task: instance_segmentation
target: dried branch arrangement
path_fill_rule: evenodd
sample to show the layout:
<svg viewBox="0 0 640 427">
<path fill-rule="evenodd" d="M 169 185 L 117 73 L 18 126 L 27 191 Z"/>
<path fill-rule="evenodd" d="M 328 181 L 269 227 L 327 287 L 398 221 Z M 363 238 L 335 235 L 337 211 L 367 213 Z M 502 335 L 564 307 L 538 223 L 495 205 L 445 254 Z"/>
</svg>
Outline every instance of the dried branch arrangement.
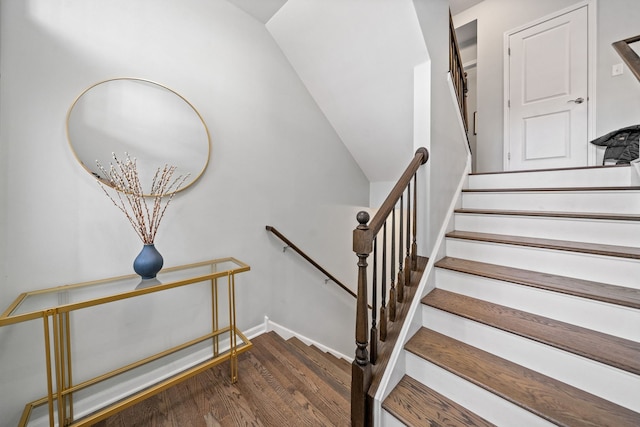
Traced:
<svg viewBox="0 0 640 427">
<path fill-rule="evenodd" d="M 172 178 L 177 167 L 166 165 L 156 170 L 152 183 L 150 192 L 145 195 L 139 177 L 135 158 L 131 159 L 129 155 L 125 152 L 125 159 L 121 160 L 113 153 L 114 162 L 107 171 L 99 161 L 96 162 L 104 177 L 97 180 L 105 194 L 110 198 L 114 205 L 122 211 L 144 244 L 153 244 L 158 228 L 166 210 L 175 193 L 184 183 L 188 175 Z M 107 190 L 107 186 L 115 191 L 115 196 Z M 107 182 L 106 186 L 102 181 Z"/>
</svg>

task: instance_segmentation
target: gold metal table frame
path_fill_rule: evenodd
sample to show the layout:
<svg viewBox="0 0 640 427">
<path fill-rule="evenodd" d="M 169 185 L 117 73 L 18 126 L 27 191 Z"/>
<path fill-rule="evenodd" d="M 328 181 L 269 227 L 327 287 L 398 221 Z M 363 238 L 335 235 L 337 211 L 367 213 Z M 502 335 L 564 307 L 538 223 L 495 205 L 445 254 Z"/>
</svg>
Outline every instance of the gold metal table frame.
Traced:
<svg viewBox="0 0 640 427">
<path fill-rule="evenodd" d="M 235 290 L 235 274 L 251 270 L 249 265 L 230 257 L 164 269 L 157 275 L 157 282 L 147 286 L 135 286 L 144 284 L 136 274 L 45 289 L 21 294 L 0 317 L 0 327 L 36 319 L 42 319 L 43 324 L 47 388 L 47 396 L 26 405 L 19 423 L 20 427 L 28 425 L 33 409 L 47 404 L 50 426 L 82 426 L 91 425 L 197 374 L 229 359 L 231 380 L 236 383 L 238 374 L 238 355 L 251 348 L 252 343 L 236 328 Z M 210 280 L 211 292 L 212 328 L 210 333 L 78 384 L 73 384 L 71 349 L 71 330 L 70 313 L 78 310 Z M 211 358 L 105 407 L 78 419 L 74 419 L 73 393 L 131 370 L 206 341 L 212 340 L 213 349 Z M 220 327 L 218 304 L 219 290 L 218 279 L 226 278 L 229 320 L 228 326 Z M 229 337 L 229 349 L 220 350 L 220 337 Z M 94 296 L 88 298 L 76 295 L 87 289 L 95 290 Z M 66 301 L 60 304 L 61 294 Z M 238 337 L 242 343 L 238 346 Z"/>
</svg>

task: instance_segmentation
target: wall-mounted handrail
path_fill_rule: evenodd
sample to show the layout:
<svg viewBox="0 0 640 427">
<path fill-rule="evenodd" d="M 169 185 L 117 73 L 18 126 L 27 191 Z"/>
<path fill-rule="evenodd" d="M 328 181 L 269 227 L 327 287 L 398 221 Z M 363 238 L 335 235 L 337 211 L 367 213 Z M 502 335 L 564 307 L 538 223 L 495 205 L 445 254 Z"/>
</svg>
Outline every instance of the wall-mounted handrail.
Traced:
<svg viewBox="0 0 640 427">
<path fill-rule="evenodd" d="M 353 231 L 353 249 L 358 259 L 357 309 L 356 314 L 356 349 L 352 369 L 351 396 L 351 426 L 356 427 L 372 425 L 372 409 L 368 393 L 373 380 L 372 365 L 376 364 L 378 341 L 384 341 L 387 321 L 394 321 L 396 305 L 403 302 L 404 286 L 409 286 L 411 282 L 411 272 L 417 270 L 417 247 L 416 240 L 417 206 L 417 171 L 429 158 L 428 150 L 422 146 L 416 151 L 415 155 L 387 198 L 371 220 L 368 212 L 362 211 L 357 214 L 358 227 Z M 377 252 L 378 236 L 382 241 L 383 274 L 381 284 L 380 329 L 378 334 L 377 315 Z M 387 222 L 391 222 L 391 267 L 388 311 L 385 298 L 386 286 Z M 371 312 L 371 327 L 369 331 L 369 315 L 367 307 L 369 283 L 367 278 L 368 258 L 373 253 L 373 264 L 372 299 L 374 306 Z M 398 241 L 395 237 L 396 221 L 396 206 L 399 210 L 398 221 Z M 395 267 L 396 243 L 397 247 L 398 262 L 397 281 Z M 403 210 L 406 202 L 406 211 Z"/>
<path fill-rule="evenodd" d="M 636 42 L 640 41 L 640 35 L 633 37 L 616 42 L 612 44 L 614 48 L 629 67 L 637 79 L 640 81 L 640 57 L 629 45 Z"/>
<path fill-rule="evenodd" d="M 317 269 L 323 273 L 327 278 L 335 283 L 344 290 L 355 298 L 357 299 L 357 295 L 332 275 L 325 269 L 316 262 L 286 237 L 276 229 L 274 227 L 267 225 L 266 230 L 272 233 L 282 241 L 290 248 L 296 252 L 311 264 Z"/>
</svg>

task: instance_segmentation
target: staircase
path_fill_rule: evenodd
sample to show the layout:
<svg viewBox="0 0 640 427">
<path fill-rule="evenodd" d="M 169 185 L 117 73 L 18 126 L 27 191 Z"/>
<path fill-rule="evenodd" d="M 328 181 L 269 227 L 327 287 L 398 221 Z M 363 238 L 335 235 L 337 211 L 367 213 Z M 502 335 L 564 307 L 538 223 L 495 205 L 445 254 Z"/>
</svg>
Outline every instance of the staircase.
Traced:
<svg viewBox="0 0 640 427">
<path fill-rule="evenodd" d="M 382 425 L 521 426 L 640 426 L 640 187 L 630 187 L 632 168 L 625 166 L 471 175 L 461 197 L 461 208 L 454 213 L 454 229 L 445 238 L 446 255 L 436 263 L 433 273 L 435 287 L 424 295 L 417 321 L 422 325 L 404 346 L 404 376 L 382 403 Z"/>
</svg>

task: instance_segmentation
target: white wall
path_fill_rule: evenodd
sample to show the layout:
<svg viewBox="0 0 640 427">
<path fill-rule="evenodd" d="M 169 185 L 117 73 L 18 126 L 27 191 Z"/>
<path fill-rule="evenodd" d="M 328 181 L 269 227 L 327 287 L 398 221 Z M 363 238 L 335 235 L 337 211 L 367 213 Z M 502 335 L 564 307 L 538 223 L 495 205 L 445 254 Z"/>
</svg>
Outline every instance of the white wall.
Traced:
<svg viewBox="0 0 640 427">
<path fill-rule="evenodd" d="M 640 2 L 633 0 L 598 0 L 597 71 L 597 102 L 596 137 L 603 135 L 613 130 L 626 126 L 640 124 L 640 84 L 625 63 L 623 76 L 611 76 L 612 66 L 623 62 L 619 55 L 611 45 L 614 42 L 636 36 L 640 34 Z"/>
<path fill-rule="evenodd" d="M 476 19 L 478 20 L 478 101 L 477 171 L 482 172 L 503 170 L 503 36 L 506 31 L 513 29 L 579 2 L 575 0 L 485 0 L 479 4 L 455 16 L 454 21 L 457 27 Z M 637 22 L 640 18 L 640 3 L 633 0 L 598 0 L 597 5 L 598 18 L 597 23 L 597 60 L 596 133 L 594 137 L 620 127 L 639 123 L 638 117 L 640 113 L 640 84 L 631 77 L 628 68 L 625 75 L 618 77 L 611 77 L 611 66 L 621 61 L 611 46 L 612 42 L 639 34 Z"/>
<path fill-rule="evenodd" d="M 412 156 L 412 122 L 413 68 L 426 60 L 426 52 L 411 0 L 345 0 L 328 2 L 324 0 L 290 0 L 267 22 L 267 27 L 334 128 L 371 182 L 396 181 L 401 175 Z"/>
<path fill-rule="evenodd" d="M 355 300 L 336 289 L 290 251 L 282 253 L 282 245 L 265 231 L 265 225 L 274 225 L 345 283 L 355 285 L 356 263 L 350 240 L 357 209 L 368 204 L 369 183 L 262 24 L 226 1 L 170 0 L 107 1 L 59 0 L 1 0 L 0 5 L 0 129 L 2 273 L 0 279 L 0 302 L 3 309 L 21 292 L 63 284 L 131 273 L 131 263 L 142 246 L 126 221 L 75 160 L 65 140 L 64 121 L 68 107 L 82 90 L 97 81 L 120 76 L 140 77 L 160 82 L 180 93 L 200 111 L 212 134 L 212 155 L 208 170 L 194 186 L 174 198 L 155 241 L 168 266 L 233 255 L 253 267 L 236 279 L 239 328 L 244 329 L 260 324 L 264 315 L 344 353 L 352 354 Z M 84 331 L 96 331 L 87 342 L 101 351 L 95 365 L 117 364 L 126 358 L 118 350 L 136 351 L 158 347 L 198 329 L 194 322 L 202 319 L 204 289 L 173 293 L 171 298 L 151 298 L 142 306 L 133 305 L 101 311 L 103 318 L 94 321 L 93 315 L 82 315 Z M 15 426 L 25 403 L 45 395 L 41 323 L 30 323 L 0 328 L 0 426 Z M 121 348 L 116 341 L 103 346 L 100 333 L 107 329 L 118 339 L 132 326 L 141 334 Z M 161 339 L 149 334 L 164 325 L 163 311 L 171 313 L 172 307 L 179 307 L 169 333 Z"/>
</svg>

